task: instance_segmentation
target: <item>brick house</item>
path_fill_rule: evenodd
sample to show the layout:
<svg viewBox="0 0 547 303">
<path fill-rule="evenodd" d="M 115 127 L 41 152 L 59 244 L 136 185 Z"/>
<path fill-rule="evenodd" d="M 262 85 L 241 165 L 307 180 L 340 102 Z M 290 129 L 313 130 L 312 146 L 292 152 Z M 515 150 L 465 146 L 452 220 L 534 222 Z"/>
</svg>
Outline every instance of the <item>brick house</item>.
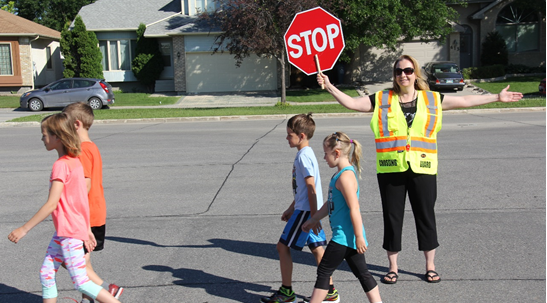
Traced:
<svg viewBox="0 0 547 303">
<path fill-rule="evenodd" d="M 11 92 L 15 91 L 19 93 L 33 89 L 37 87 L 41 87 L 62 77 L 63 68 L 59 43 L 61 36 L 59 32 L 23 18 L 2 10 L 0 10 L 0 92 Z"/>
</svg>

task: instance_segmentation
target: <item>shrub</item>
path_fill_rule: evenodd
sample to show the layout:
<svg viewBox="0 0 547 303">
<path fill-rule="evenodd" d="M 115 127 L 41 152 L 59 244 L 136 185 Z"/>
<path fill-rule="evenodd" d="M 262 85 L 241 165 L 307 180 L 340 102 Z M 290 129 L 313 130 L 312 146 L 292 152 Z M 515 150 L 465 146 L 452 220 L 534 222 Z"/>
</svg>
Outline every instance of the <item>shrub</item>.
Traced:
<svg viewBox="0 0 547 303">
<path fill-rule="evenodd" d="M 496 65 L 478 67 L 474 67 L 464 68 L 462 72 L 463 72 L 464 79 L 477 79 L 492 78 L 504 76 L 506 74 L 504 66 L 500 64 Z"/>
<path fill-rule="evenodd" d="M 277 108 L 281 108 L 283 109 L 291 107 L 292 105 L 286 102 L 284 102 L 278 101 L 274 106 Z"/>
<path fill-rule="evenodd" d="M 537 73 L 545 73 L 546 69 L 545 70 L 545 66 L 540 66 L 534 67 L 528 66 L 521 64 L 511 64 L 506 67 L 506 73 L 509 74 L 516 74 Z"/>
<path fill-rule="evenodd" d="M 146 38 L 143 36 L 146 29 L 145 25 L 141 23 L 137 31 L 136 57 L 132 62 L 132 70 L 135 76 L 142 84 L 146 86 L 149 92 L 154 92 L 155 82 L 159 78 L 164 66 L 162 56 L 156 39 Z"/>
</svg>

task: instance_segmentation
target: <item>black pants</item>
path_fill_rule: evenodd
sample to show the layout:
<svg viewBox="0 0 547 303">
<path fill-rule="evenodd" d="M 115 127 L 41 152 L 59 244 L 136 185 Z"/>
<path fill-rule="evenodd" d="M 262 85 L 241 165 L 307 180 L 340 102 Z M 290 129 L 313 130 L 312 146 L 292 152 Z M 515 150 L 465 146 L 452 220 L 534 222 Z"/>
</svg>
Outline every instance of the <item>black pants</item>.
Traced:
<svg viewBox="0 0 547 303">
<path fill-rule="evenodd" d="M 410 169 L 405 172 L 397 173 L 383 173 L 377 175 L 382 203 L 384 224 L 384 237 L 383 248 L 388 251 L 395 252 L 401 251 L 401 244 L 403 221 L 405 207 L 405 203 L 407 192 L 414 216 L 417 233 L 419 251 L 426 251 L 434 249 L 439 246 L 437 235 L 436 222 L 434 210 L 437 194 L 437 188 L 436 175 L 416 174 Z"/>
<path fill-rule="evenodd" d="M 325 251 L 317 270 L 317 279 L 315 284 L 315 288 L 326 290 L 329 290 L 329 280 L 333 273 L 343 261 L 345 259 L 353 273 L 359 280 L 364 291 L 368 292 L 378 285 L 368 270 L 364 254 L 358 254 L 356 250 L 339 244 L 330 240 Z"/>
</svg>

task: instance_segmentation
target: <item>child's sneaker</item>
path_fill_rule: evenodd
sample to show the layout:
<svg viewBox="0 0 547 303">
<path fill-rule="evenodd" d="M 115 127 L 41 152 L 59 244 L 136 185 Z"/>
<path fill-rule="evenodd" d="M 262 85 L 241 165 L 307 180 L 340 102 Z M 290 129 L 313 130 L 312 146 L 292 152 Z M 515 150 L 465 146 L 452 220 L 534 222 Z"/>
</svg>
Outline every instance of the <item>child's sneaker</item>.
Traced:
<svg viewBox="0 0 547 303">
<path fill-rule="evenodd" d="M 296 301 L 296 296 L 294 292 L 294 291 L 286 289 L 282 287 L 277 291 L 270 297 L 265 297 L 261 298 L 261 302 L 266 303 L 295 303 Z"/>
<path fill-rule="evenodd" d="M 109 291 L 112 296 L 117 299 L 120 297 L 124 290 L 123 288 L 118 286 L 114 284 L 110 284 L 109 287 Z"/>
<path fill-rule="evenodd" d="M 337 290 L 335 288 L 334 291 L 332 293 L 328 293 L 326 297 L 322 302 L 325 303 L 333 302 L 338 303 L 340 302 L 340 297 Z M 300 303 L 309 303 L 311 298 L 309 297 L 304 297 L 304 300 Z"/>
</svg>

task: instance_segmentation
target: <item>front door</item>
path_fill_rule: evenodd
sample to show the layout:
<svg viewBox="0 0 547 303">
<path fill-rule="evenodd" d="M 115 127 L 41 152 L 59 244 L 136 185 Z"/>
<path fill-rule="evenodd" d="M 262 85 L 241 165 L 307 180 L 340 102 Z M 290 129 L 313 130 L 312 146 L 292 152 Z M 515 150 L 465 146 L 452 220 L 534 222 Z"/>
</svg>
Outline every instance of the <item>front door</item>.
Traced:
<svg viewBox="0 0 547 303">
<path fill-rule="evenodd" d="M 460 69 L 467 68 L 473 66 L 473 32 L 470 26 L 466 25 L 462 25 L 465 30 L 463 33 L 460 33 Z"/>
</svg>

